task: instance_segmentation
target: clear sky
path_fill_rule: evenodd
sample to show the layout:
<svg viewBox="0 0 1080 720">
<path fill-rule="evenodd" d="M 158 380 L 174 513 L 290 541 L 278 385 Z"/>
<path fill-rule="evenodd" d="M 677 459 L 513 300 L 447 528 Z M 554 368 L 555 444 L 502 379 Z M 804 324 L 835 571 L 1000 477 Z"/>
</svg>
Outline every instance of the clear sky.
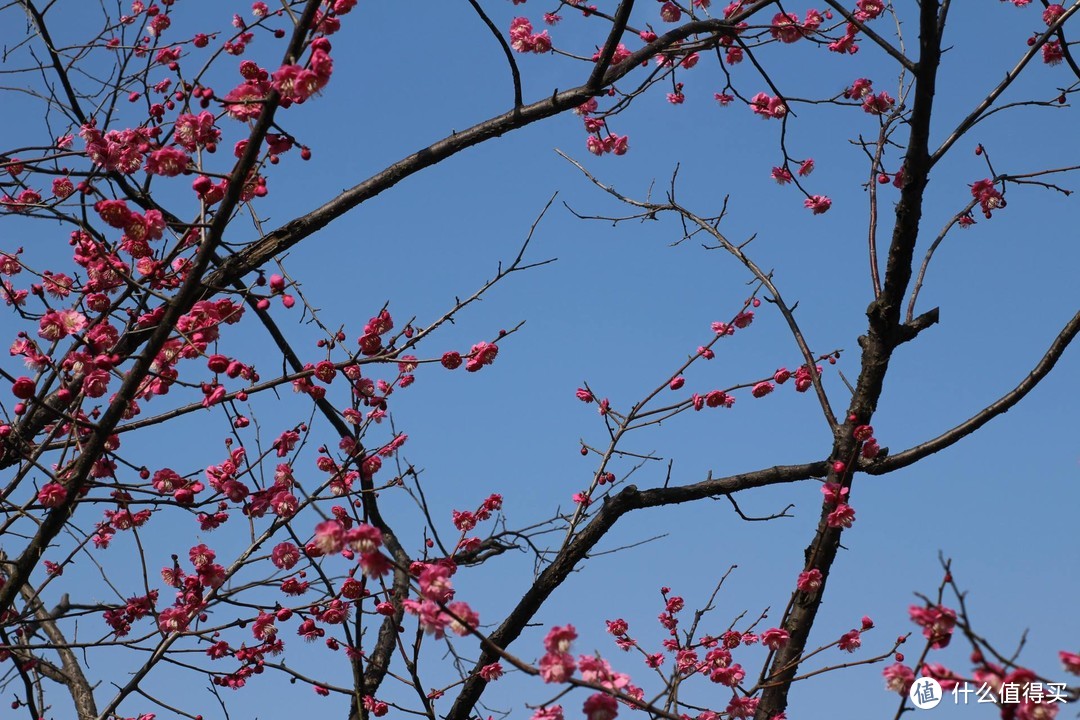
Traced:
<svg viewBox="0 0 1080 720">
<path fill-rule="evenodd" d="M 791 156 L 816 160 L 806 188 L 833 198 L 830 212 L 813 217 L 795 188 L 778 186 L 768 175 L 780 159 L 778 122 L 759 119 L 737 102 L 723 109 L 712 99 L 724 82 L 713 56 L 680 75 L 687 101 L 673 106 L 657 86 L 610 123 L 613 131 L 630 137 L 626 156 L 590 156 L 580 118 L 567 114 L 487 142 L 402 182 L 302 243 L 284 261 L 327 326 L 345 325 L 350 342 L 387 301 L 396 319 L 429 323 L 512 259 L 551 194 L 559 196 L 534 234 L 526 259 L 558 261 L 507 279 L 422 347 L 424 358 L 461 349 L 525 320 L 491 365 L 475 375 L 422 366 L 414 386 L 393 396 L 394 427 L 410 436 L 403 457 L 416 466 L 443 533 L 450 533 L 450 509 L 471 509 L 492 491 L 503 494 L 508 527 L 525 526 L 549 517 L 589 484 L 596 460 L 579 456 L 580 443 L 607 444 L 597 409 L 574 398 L 583 383 L 624 409 L 667 379 L 747 299 L 749 274 L 730 257 L 682 238 L 676 218 L 619 224 L 576 219 L 563 203 L 588 216 L 625 212 L 555 153 L 557 147 L 629 196 L 664 193 L 677 165 L 679 200 L 701 214 L 715 214 L 728 201 L 721 229 L 735 242 L 757 235 L 748 250 L 793 304 L 814 352 L 845 351 L 823 379 L 838 413 L 849 397 L 839 373 L 853 381 L 871 288 L 866 267 L 867 161 L 852 139 L 877 136 L 878 120 L 856 108 L 795 104 L 785 140 Z M 941 576 L 938 553 L 951 557 L 978 631 L 1009 655 L 1028 630 L 1021 663 L 1063 680 L 1057 650 L 1080 651 L 1076 535 L 1080 457 L 1076 381 L 1080 358 L 1075 348 L 1021 405 L 952 448 L 886 478 L 857 477 L 852 496 L 858 519 L 845 538 L 810 645 L 829 643 L 870 615 L 878 625 L 853 657 L 832 649 L 805 669 L 863 658 L 888 650 L 895 636 L 915 631 L 905 654 L 918 656 L 917 630 L 906 617 L 914 592 L 933 593 Z M 941 307 L 941 322 L 897 351 L 873 425 L 880 443 L 900 452 L 962 421 L 1022 380 L 1078 307 L 1076 200 L 1038 187 L 1009 187 L 1007 207 L 946 239 L 931 268 L 919 308 Z M 270 197 L 257 206 L 273 228 L 431 142 L 508 109 L 513 94 L 502 53 L 466 3 L 361 3 L 333 39 L 334 77 L 320 98 L 282 115 L 288 129 L 313 148 L 310 163 L 288 155 L 270 176 Z M 555 595 L 511 651 L 529 661 L 541 656 L 544 627 L 572 622 L 579 630 L 578 653 L 600 652 L 650 691 L 656 689 L 639 657 L 618 652 L 602 622 L 619 616 L 658 651 L 662 585 L 699 607 L 727 568 L 735 564 L 709 625 L 722 632 L 737 615 L 772 609 L 760 630 L 778 623 L 819 518 L 820 486 L 811 481 L 746 493 L 737 499 L 747 515 L 770 515 L 793 503 L 790 518 L 745 523 L 724 500 L 642 511 L 626 517 L 597 550 L 633 547 L 592 558 Z M 814 397 L 785 386 L 757 401 L 741 390 L 733 409 L 688 413 L 630 436 L 623 449 L 665 458 L 635 472 L 640 488 L 662 485 L 670 461 L 672 484 L 827 457 L 832 439 Z M 975 145 L 984 144 L 998 172 L 1022 173 L 1078 163 L 1074 108 L 1021 107 L 997 114 L 959 142 L 931 179 L 918 255 L 970 197 L 969 184 L 990 175 Z M 1040 22 L 1038 8 L 989 2 L 953 4 L 932 134 L 942 140 L 1018 59 Z M 860 76 L 897 96 L 895 66 L 867 41 L 856 56 L 839 56 L 805 42 L 760 53 L 774 83 L 793 98 L 834 96 Z M 719 344 L 715 361 L 695 364 L 673 399 L 762 377 L 802 359 L 778 312 L 763 303 L 752 326 Z M 796 685 L 788 717 L 881 718 L 898 706 L 875 665 L 832 673 Z M 132 442 L 131 457 L 192 471 L 224 459 L 219 432 L 198 414 Z M 495 623 L 529 585 L 533 558 L 513 552 L 457 576 L 458 594 Z M 234 698 L 234 717 L 278 717 L 337 702 L 283 689 L 265 676 Z M 553 56 L 518 55 L 527 102 L 580 83 L 590 66 Z M 486 701 L 519 717 L 554 694 L 552 688 L 508 678 L 489 690 Z M 1037 60 L 1004 101 L 1048 99 L 1077 78 Z M 557 47 L 589 55 L 607 27 L 565 8 L 563 23 L 549 30 Z M 298 400 L 256 401 L 264 443 L 301 419 Z M 260 352 L 268 376 L 279 367 L 257 323 L 247 322 L 222 343 L 225 352 Z M 0 245 L 26 245 L 39 259 L 71 252 L 40 222 Z M 500 29 L 521 14 L 538 26 L 546 5 L 484 2 Z M 176 6 L 178 37 L 188 11 L 225 21 L 234 10 L 192 1 Z M 769 89 L 747 61 L 729 70 L 746 96 Z M 933 659 L 966 673 L 968 650 L 960 640 Z M 318 336 L 277 304 L 273 313 L 295 338 Z M 896 189 L 881 186 L 882 242 L 887 241 Z M 405 500 L 387 493 L 386 502 L 407 527 L 417 521 Z M 994 709 L 941 707 L 936 717 L 988 716 Z M 636 22 L 662 28 L 655 3 L 641 2 Z M 4 112 L 3 133 L 33 133 L 23 119 Z M 168 564 L 169 545 L 190 541 L 169 536 L 150 567 Z M 586 695 L 577 693 L 563 703 L 574 717 Z M 905 43 L 915 53 L 914 23 L 907 22 Z M 624 460 L 611 469 L 621 477 L 634 465 Z M 252 238 L 246 225 L 231 240 Z M 123 539 L 110 553 L 131 552 Z"/>
</svg>

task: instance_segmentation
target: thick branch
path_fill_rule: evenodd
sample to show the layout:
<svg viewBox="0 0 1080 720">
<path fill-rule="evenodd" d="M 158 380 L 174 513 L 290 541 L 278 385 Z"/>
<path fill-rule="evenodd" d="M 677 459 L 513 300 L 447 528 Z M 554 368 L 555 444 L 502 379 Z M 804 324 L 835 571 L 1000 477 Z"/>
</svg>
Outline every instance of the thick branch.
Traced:
<svg viewBox="0 0 1080 720">
<path fill-rule="evenodd" d="M 914 101 L 909 123 L 910 133 L 904 164 L 907 179 L 901 191 L 881 294 L 870 305 L 867 311 L 869 333 L 860 339 L 862 362 L 860 374 L 845 423 L 837 431 L 832 456 L 833 460 L 850 461 L 859 449 L 852 433 L 855 425 L 869 422 L 875 410 L 894 349 L 906 338 L 901 316 L 902 302 L 911 279 L 914 251 L 918 236 L 924 194 L 932 162 L 929 152 L 930 127 L 937 73 L 941 54 L 936 1 L 924 0 L 920 9 L 920 56 L 915 71 Z M 775 654 L 755 716 L 756 720 L 768 720 L 786 710 L 790 688 L 795 677 L 825 591 L 825 584 L 839 548 L 843 527 L 830 527 L 826 520 L 833 507 L 823 504 L 820 522 L 814 537 L 806 550 L 806 570 L 817 569 L 822 575 L 822 586 L 815 592 L 795 591 L 784 617 L 783 627 L 790 635 L 789 642 Z M 850 484 L 850 468 L 839 475 L 832 469 L 829 480 Z"/>
<path fill-rule="evenodd" d="M 605 501 L 590 523 L 557 554 L 498 628 L 489 635 L 485 644 L 505 649 L 516 639 L 551 595 L 622 516 L 634 510 L 680 503 L 726 495 L 755 487 L 794 482 L 825 474 L 828 463 L 817 462 L 792 466 L 780 466 L 720 479 L 709 478 L 693 485 L 645 490 L 641 491 L 632 485 Z M 499 655 L 489 649 L 483 649 L 473 672 L 464 683 L 461 691 L 447 715 L 445 720 L 468 720 L 487 683 L 478 674 L 483 666 L 499 659 Z"/>
<path fill-rule="evenodd" d="M 895 455 L 891 455 L 860 469 L 874 475 L 882 475 L 907 466 L 950 446 L 976 431 L 992 419 L 1007 412 L 1019 402 L 1047 376 L 1080 331 L 1080 312 L 1078 312 L 1062 330 L 1035 367 L 1015 388 L 967 420 L 937 437 Z"/>
</svg>

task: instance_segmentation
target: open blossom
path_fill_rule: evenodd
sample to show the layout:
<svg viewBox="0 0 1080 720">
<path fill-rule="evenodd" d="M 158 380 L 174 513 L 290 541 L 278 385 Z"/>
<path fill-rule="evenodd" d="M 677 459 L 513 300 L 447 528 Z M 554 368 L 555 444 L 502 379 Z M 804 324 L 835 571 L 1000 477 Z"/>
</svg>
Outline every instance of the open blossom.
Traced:
<svg viewBox="0 0 1080 720">
<path fill-rule="evenodd" d="M 616 636 L 625 635 L 628 631 L 628 623 L 624 620 L 620 618 L 612 621 L 606 621 L 607 627 L 607 631 L 611 634 Z M 1063 658 L 1066 653 L 1062 653 Z"/>
<path fill-rule="evenodd" d="M 544 646 L 546 651 L 550 653 L 563 653 L 568 652 L 572 642 L 577 638 L 577 632 L 573 625 L 568 625 L 564 626 L 552 626 L 544 640 Z"/>
<path fill-rule="evenodd" d="M 772 179 L 775 180 L 778 184 L 783 185 L 792 181 L 793 177 L 790 171 L 786 168 L 777 166 L 772 168 L 771 175 Z"/>
<path fill-rule="evenodd" d="M 883 91 L 877 95 L 868 94 L 863 100 L 862 106 L 864 111 L 870 114 L 881 115 L 890 111 L 895 104 L 895 101 L 887 92 Z"/>
<path fill-rule="evenodd" d="M 872 94 L 872 80 L 865 78 L 857 78 L 850 87 L 845 89 L 843 93 L 844 97 L 849 99 L 860 100 Z"/>
<path fill-rule="evenodd" d="M 1059 65 L 1064 59 L 1064 53 L 1062 49 L 1060 41 L 1056 40 L 1051 40 L 1043 45 L 1042 50 L 1043 62 L 1048 65 Z"/>
<path fill-rule="evenodd" d="M 1052 4 L 1047 6 L 1043 13 L 1042 18 L 1046 25 L 1049 26 L 1053 25 L 1065 12 L 1065 7 L 1061 4 Z"/>
<path fill-rule="evenodd" d="M 828 526 L 834 528 L 850 528 L 854 522 L 855 512 L 851 506 L 841 502 L 828 516 L 826 521 Z"/>
<path fill-rule="evenodd" d="M 56 507 L 63 503 L 67 496 L 67 490 L 60 484 L 55 482 L 51 482 L 44 485 L 38 493 L 37 497 L 39 502 L 45 507 L 50 508 Z"/>
<path fill-rule="evenodd" d="M 548 652 L 540 659 L 539 668 L 541 677 L 545 683 L 562 683 L 573 675 L 576 668 L 574 657 L 568 653 Z"/>
<path fill-rule="evenodd" d="M 823 485 L 821 489 L 826 504 L 834 506 L 845 502 L 851 489 L 842 486 L 838 483 L 834 483 L 830 482 Z"/>
<path fill-rule="evenodd" d="M 815 592 L 820 589 L 823 583 L 823 577 L 821 571 L 814 567 L 812 570 L 801 572 L 796 583 L 799 590 L 805 593 L 810 593 Z"/>
<path fill-rule="evenodd" d="M 787 113 L 787 106 L 780 97 L 772 97 L 762 91 L 754 96 L 751 100 L 750 106 L 754 113 L 759 115 L 763 118 L 782 119 Z"/>
<path fill-rule="evenodd" d="M 503 675 L 503 668 L 500 663 L 496 662 L 484 666 L 479 672 L 480 677 L 489 682 L 495 681 Z"/>
<path fill-rule="evenodd" d="M 915 606 L 909 607 L 909 615 L 914 622 L 924 628 L 923 633 L 926 638 L 931 641 L 931 646 L 935 649 L 944 648 L 949 644 L 956 621 L 956 613 L 951 609 L 940 605 L 922 608 Z"/>
<path fill-rule="evenodd" d="M 660 9 L 660 16 L 663 21 L 671 23 L 678 22 L 681 18 L 682 13 L 678 6 L 671 2 L 665 2 Z"/>
<path fill-rule="evenodd" d="M 539 33 L 533 33 L 533 28 L 530 21 L 523 17 L 516 17 L 511 22 L 509 33 L 513 50 L 520 53 L 532 52 L 540 54 L 548 52 L 552 49 L 551 38 L 546 30 Z"/>
<path fill-rule="evenodd" d="M 1005 202 L 1001 192 L 998 191 L 991 179 L 987 178 L 973 183 L 971 187 L 971 195 L 978 200 L 986 218 L 990 218 L 993 210 L 1005 206 Z"/>
<path fill-rule="evenodd" d="M 796 42 L 804 36 L 801 29 L 798 16 L 792 13 L 784 13 L 782 12 L 775 15 L 772 20 L 770 31 L 771 36 L 775 39 L 788 44 Z"/>
<path fill-rule="evenodd" d="M 884 3 L 880 0 L 858 0 L 854 16 L 860 21 L 865 22 L 876 18 L 884 11 Z"/>
<path fill-rule="evenodd" d="M 190 159 L 184 151 L 177 148 L 167 147 L 153 151 L 147 156 L 145 168 L 148 173 L 161 176 L 172 177 L 180 175 L 188 166 Z"/>
<path fill-rule="evenodd" d="M 609 695 L 602 693 L 595 693 L 588 698 L 585 702 L 583 708 L 587 720 L 612 720 L 618 715 L 618 704 L 615 698 Z"/>
<path fill-rule="evenodd" d="M 758 697 L 739 697 L 735 696 L 730 702 L 726 710 L 730 717 L 735 718 L 750 718 L 755 715 L 759 701 Z"/>
<path fill-rule="evenodd" d="M 860 631 L 854 629 L 841 636 L 838 642 L 839 649 L 849 652 L 853 652 L 861 646 L 861 635 Z"/>
<path fill-rule="evenodd" d="M 832 202 L 828 197 L 820 195 L 812 195 L 803 201 L 805 207 L 812 210 L 813 214 L 823 214 L 831 208 Z"/>
<path fill-rule="evenodd" d="M 271 560 L 274 565 L 280 569 L 288 570 L 295 566 L 300 557 L 299 547 L 286 541 L 275 546 L 271 553 Z"/>
<path fill-rule="evenodd" d="M 761 640 L 763 645 L 773 650 L 776 650 L 784 646 L 790 638 L 789 634 L 786 630 L 775 628 L 771 628 L 762 633 Z"/>
<path fill-rule="evenodd" d="M 907 695 L 915 679 L 914 673 L 912 669 L 901 663 L 897 662 L 887 667 L 882 671 L 886 681 L 886 687 L 889 691 Z"/>
</svg>

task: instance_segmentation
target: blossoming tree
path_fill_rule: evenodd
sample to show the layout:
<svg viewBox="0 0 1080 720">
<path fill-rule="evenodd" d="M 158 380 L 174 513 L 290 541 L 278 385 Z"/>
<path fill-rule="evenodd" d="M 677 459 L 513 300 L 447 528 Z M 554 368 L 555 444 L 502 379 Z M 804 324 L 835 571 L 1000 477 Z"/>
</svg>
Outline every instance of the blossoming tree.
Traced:
<svg viewBox="0 0 1080 720">
<path fill-rule="evenodd" d="M 130 7 L 16 0 L 3 6 L 5 95 L 0 272 L 8 343 L 0 417 L 0 659 L 13 717 L 246 717 L 256 687 L 325 696 L 343 717 L 412 716 L 466 720 L 507 702 L 511 716 L 562 717 L 777 718 L 806 716 L 788 704 L 793 685 L 851 665 L 879 665 L 903 712 L 917 678 L 933 678 L 945 692 L 968 682 L 986 688 L 1006 719 L 1052 718 L 1078 691 L 1059 677 L 1037 674 L 979 632 L 946 560 L 938 588 L 909 610 L 916 631 L 853 656 L 876 623 L 866 616 L 841 635 L 816 624 L 843 541 L 853 526 L 859 482 L 905 469 L 955 445 L 1024 400 L 1056 365 L 1080 329 L 1079 311 L 1049 338 L 1037 362 L 954 426 L 890 453 L 873 428 L 896 352 L 917 346 L 940 318 L 920 297 L 937 250 L 965 228 L 997 219 L 1016 188 L 1064 198 L 1078 160 L 999 171 L 972 132 L 1007 113 L 1038 112 L 1075 125 L 1069 100 L 1080 84 L 1069 33 L 1080 4 L 1003 3 L 1000 23 L 1025 25 L 1028 42 L 986 50 L 981 32 L 954 28 L 951 0 L 902 3 L 825 1 L 814 9 L 767 0 L 709 3 L 556 0 L 548 5 L 469 0 L 470 21 L 506 78 L 506 109 L 451 133 L 363 178 L 342 162 L 333 172 L 345 189 L 271 227 L 312 161 L 349 134 L 348 111 L 331 109 L 364 81 L 340 70 L 371 7 L 355 0 L 282 0 L 208 9 L 190 0 L 135 1 Z M 467 506 L 428 499 L 420 469 L 405 458 L 409 413 L 394 413 L 401 398 L 426 391 L 415 379 L 453 372 L 482 387 L 493 363 L 512 369 L 519 325 L 493 329 L 460 347 L 445 337 L 492 289 L 548 262 L 531 260 L 534 221 L 521 248 L 490 280 L 424 320 L 364 293 L 366 274 L 380 272 L 375 246 L 357 263 L 353 303 L 368 310 L 321 309 L 311 279 L 287 270 L 329 225 L 404 180 L 491 140 L 557 116 L 575 114 L 585 130 L 568 137 L 564 179 L 582 177 L 617 210 L 587 212 L 588 192 L 572 202 L 575 215 L 618 225 L 673 218 L 676 243 L 691 239 L 730 257 L 749 285 L 693 346 L 663 356 L 669 367 L 635 400 L 617 399 L 597 377 L 576 388 L 576 399 L 599 410 L 600 433 L 573 446 L 592 466 L 572 498 L 553 496 L 546 520 L 514 521 L 516 485 L 495 482 Z M 787 517 L 790 507 L 761 519 L 743 513 L 741 498 L 780 484 L 819 486 L 816 522 L 777 615 L 722 617 L 714 605 L 728 574 L 711 577 L 717 590 L 694 610 L 676 589 L 662 588 L 661 639 L 654 643 L 611 601 L 610 647 L 574 656 L 580 623 L 566 607 L 553 624 L 541 619 L 574 573 L 634 516 L 725 497 L 744 521 Z M 683 202 L 678 172 L 665 189 L 636 195 L 617 189 L 609 176 L 635 153 L 628 131 L 642 105 L 699 103 L 705 85 L 720 126 L 740 111 L 774 132 L 749 169 L 784 185 L 807 227 L 844 212 L 862 225 L 861 272 L 839 283 L 865 324 L 854 351 L 818 347 L 776 273 L 754 257 L 758 246 L 729 232 L 727 202 L 699 209 Z M 829 439 L 807 460 L 688 479 L 633 442 L 664 424 L 728 412 L 789 389 L 813 408 Z M 786 330 L 791 362 L 707 387 L 703 368 L 766 314 Z M 1003 76 L 973 73 L 989 87 L 956 114 L 940 114 L 944 57 L 961 45 L 1011 58 Z M 826 112 L 859 152 L 859 175 L 821 177 L 799 123 Z M 930 218 L 928 182 L 962 149 L 968 180 L 944 173 L 940 189 L 965 198 L 945 218 Z M 498 579 L 511 550 L 526 551 L 535 570 L 520 587 Z M 971 667 L 948 669 L 937 657 L 959 634 L 972 647 Z M 1059 658 L 1067 673 L 1080 674 L 1077 639 L 1062 638 Z M 807 86 L 786 87 L 784 69 L 803 62 L 815 70 Z M 1050 132 L 1022 140 L 1037 158 L 1060 139 Z M 859 207 L 836 200 L 844 181 L 865 195 Z M 556 71 L 559 81 L 536 92 L 530 77 Z M 497 618 L 477 610 L 491 593 L 501 598 Z M 381 38 L 408 36 L 400 22 Z"/>
</svg>

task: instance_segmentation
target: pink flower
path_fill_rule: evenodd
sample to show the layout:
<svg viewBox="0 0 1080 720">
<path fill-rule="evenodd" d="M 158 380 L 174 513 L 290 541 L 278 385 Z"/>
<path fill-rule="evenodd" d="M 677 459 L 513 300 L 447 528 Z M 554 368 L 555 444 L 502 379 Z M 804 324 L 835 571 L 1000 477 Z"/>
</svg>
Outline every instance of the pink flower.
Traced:
<svg viewBox="0 0 1080 720">
<path fill-rule="evenodd" d="M 612 696 L 601 693 L 595 693 L 586 700 L 583 707 L 587 720 L 612 720 L 618 715 L 618 705 L 616 700 Z"/>
<path fill-rule="evenodd" d="M 504 671 L 500 663 L 496 662 L 484 666 L 479 672 L 481 678 L 488 682 L 493 682 L 502 676 Z"/>
<path fill-rule="evenodd" d="M 1059 651 L 1059 657 L 1066 671 L 1076 675 L 1080 675 L 1080 654 L 1075 653 L 1071 653 L 1064 651 Z"/>
<path fill-rule="evenodd" d="M 856 4 L 856 10 L 854 14 L 857 19 L 864 22 L 877 18 L 884 11 L 884 5 L 882 0 L 859 0 Z"/>
<path fill-rule="evenodd" d="M 544 644 L 545 650 L 549 653 L 564 653 L 568 652 L 572 642 L 577 638 L 576 630 L 573 625 L 567 625 L 565 626 L 553 626 L 549 631 L 544 640 Z"/>
<path fill-rule="evenodd" d="M 813 171 L 815 167 L 814 159 L 807 159 L 801 163 L 798 172 L 799 175 L 804 177 L 810 175 Z"/>
<path fill-rule="evenodd" d="M 845 89 L 843 94 L 845 98 L 860 100 L 872 94 L 872 80 L 865 78 L 858 78 L 853 83 L 851 87 Z"/>
<path fill-rule="evenodd" d="M 988 178 L 972 183 L 971 191 L 972 196 L 978 200 L 983 211 L 985 217 L 990 218 L 993 210 L 1005 206 L 1005 202 L 1001 193 L 996 188 L 992 180 Z"/>
<path fill-rule="evenodd" d="M 734 697 L 727 707 L 726 711 L 731 718 L 750 718 L 754 716 L 759 702 L 759 698 L 743 697 Z"/>
<path fill-rule="evenodd" d="M 765 381 L 764 382 L 760 382 L 754 385 L 751 392 L 755 398 L 761 398 L 773 392 L 774 388 L 772 383 Z"/>
<path fill-rule="evenodd" d="M 883 91 L 877 95 L 868 95 L 864 98 L 862 106 L 866 113 L 877 115 L 881 115 L 890 111 L 895 104 L 895 100 L 886 92 Z"/>
<path fill-rule="evenodd" d="M 549 707 L 545 706 L 538 709 L 532 715 L 531 720 L 564 720 L 563 710 L 561 706 L 557 705 Z"/>
<path fill-rule="evenodd" d="M 727 666 L 714 669 L 710 675 L 710 680 L 715 683 L 719 683 L 728 687 L 734 687 L 740 683 L 745 677 L 745 670 L 738 664 Z"/>
<path fill-rule="evenodd" d="M 812 210 L 813 214 L 823 214 L 831 208 L 832 202 L 828 197 L 820 195 L 812 195 L 803 201 L 805 207 Z"/>
<path fill-rule="evenodd" d="M 345 542 L 351 550 L 364 554 L 377 551 L 382 544 L 383 540 L 381 531 L 377 527 L 364 523 L 346 531 L 344 538 Z"/>
<path fill-rule="evenodd" d="M 806 593 L 811 593 L 815 592 L 821 588 L 823 583 L 823 577 L 821 571 L 814 567 L 813 569 L 800 573 L 797 582 L 797 586 L 800 591 Z"/>
<path fill-rule="evenodd" d="M 904 664 L 898 662 L 883 669 L 883 675 L 886 680 L 886 687 L 889 691 L 898 693 L 902 695 L 907 695 L 915 679 L 914 672 Z"/>
<path fill-rule="evenodd" d="M 594 401 L 594 398 L 591 392 L 582 388 L 578 388 L 576 392 L 576 397 L 583 402 L 590 403 Z"/>
<path fill-rule="evenodd" d="M 799 20 L 797 15 L 790 13 L 779 13 L 774 16 L 771 23 L 770 33 L 773 38 L 788 44 L 796 42 L 803 37 L 803 32 L 799 24 Z"/>
<path fill-rule="evenodd" d="M 950 691 L 956 687 L 962 680 L 957 675 L 940 663 L 924 664 L 921 669 L 921 675 L 925 677 L 930 677 L 936 680 L 941 686 L 943 691 Z"/>
<path fill-rule="evenodd" d="M 776 650 L 784 646 L 790 638 L 789 634 L 786 630 L 775 628 L 771 628 L 762 633 L 761 640 L 763 645 L 773 650 Z"/>
<path fill-rule="evenodd" d="M 1060 4 L 1050 4 L 1044 11 L 1042 17 L 1043 20 L 1047 26 L 1053 25 L 1065 12 L 1064 6 Z"/>
<path fill-rule="evenodd" d="M 861 646 L 861 635 L 860 631 L 854 629 L 842 635 L 838 642 L 839 649 L 849 652 L 853 652 Z"/>
<path fill-rule="evenodd" d="M 616 47 L 611 60 L 611 65 L 617 65 L 627 59 L 632 53 L 620 42 Z M 592 57 L 593 62 L 598 62 L 601 57 L 601 52 L 598 50 Z"/>
<path fill-rule="evenodd" d="M 576 664 L 573 658 L 569 653 L 561 652 L 548 652 L 540 659 L 539 668 L 541 677 L 545 683 L 561 683 L 573 675 L 576 668 Z"/>
<path fill-rule="evenodd" d="M 55 482 L 51 482 L 44 485 L 38 493 L 37 497 L 39 502 L 45 507 L 50 508 L 56 507 L 63 503 L 67 496 L 67 490 L 60 484 Z"/>
<path fill-rule="evenodd" d="M 771 176 L 778 184 L 783 185 L 792 181 L 792 175 L 790 171 L 783 167 L 772 167 Z"/>
<path fill-rule="evenodd" d="M 450 570 L 446 566 L 427 564 L 419 575 L 418 580 L 421 594 L 429 600 L 445 603 L 449 602 L 455 595 L 450 580 Z"/>
<path fill-rule="evenodd" d="M 340 522 L 336 520 L 327 520 L 316 525 L 314 533 L 314 541 L 317 547 L 321 550 L 323 554 L 335 554 L 341 551 L 344 546 L 344 529 Z"/>
<path fill-rule="evenodd" d="M 854 522 L 855 512 L 851 506 L 841 502 L 827 517 L 827 525 L 832 528 L 850 528 Z"/>
<path fill-rule="evenodd" d="M 784 117 L 787 113 L 787 107 L 780 97 L 772 97 L 763 92 L 759 92 L 751 100 L 750 106 L 753 112 L 759 115 L 763 118 L 780 119 Z"/>
<path fill-rule="evenodd" d="M 161 176 L 172 177 L 180 175 L 188 166 L 190 159 L 184 151 L 176 148 L 162 148 L 152 152 L 147 156 L 145 168 L 148 173 Z"/>
<path fill-rule="evenodd" d="M 511 22 L 509 31 L 509 35 L 511 40 L 511 47 L 517 52 L 522 53 L 532 51 L 533 47 L 531 40 L 533 29 L 531 23 L 527 18 L 521 17 L 515 17 Z"/>
<path fill-rule="evenodd" d="M 611 634 L 617 636 L 625 635 L 628 631 L 628 623 L 622 619 L 612 620 L 606 621 L 607 627 L 607 631 Z M 1063 661 L 1066 653 L 1062 652 Z"/>
<path fill-rule="evenodd" d="M 935 649 L 944 648 L 949 644 L 956 621 L 956 613 L 951 609 L 940 605 L 923 608 L 914 605 L 909 608 L 909 614 L 914 623 L 924 628 L 923 633 L 926 638 L 931 641 L 931 646 Z"/>
<path fill-rule="evenodd" d="M 660 18 L 666 22 L 674 23 L 679 21 L 682 13 L 678 6 L 671 2 L 665 2 L 660 9 Z"/>
<path fill-rule="evenodd" d="M 12 393 L 16 398 L 24 400 L 33 397 L 36 391 L 36 386 L 34 382 L 31 378 L 24 376 L 19 376 L 12 385 Z"/>
<path fill-rule="evenodd" d="M 279 543 L 272 551 L 271 556 L 272 563 L 279 569 L 288 570 L 295 566 L 300 556 L 299 550 L 296 545 L 288 542 Z"/>
<path fill-rule="evenodd" d="M 837 505 L 845 502 L 849 492 L 849 488 L 843 487 L 837 483 L 826 483 L 822 486 L 821 491 L 824 497 L 824 502 L 830 505 Z"/>
<path fill-rule="evenodd" d="M 393 568 L 391 561 L 384 555 L 380 552 L 374 552 L 361 554 L 359 565 L 363 573 L 369 577 L 382 577 L 389 573 Z"/>
</svg>

